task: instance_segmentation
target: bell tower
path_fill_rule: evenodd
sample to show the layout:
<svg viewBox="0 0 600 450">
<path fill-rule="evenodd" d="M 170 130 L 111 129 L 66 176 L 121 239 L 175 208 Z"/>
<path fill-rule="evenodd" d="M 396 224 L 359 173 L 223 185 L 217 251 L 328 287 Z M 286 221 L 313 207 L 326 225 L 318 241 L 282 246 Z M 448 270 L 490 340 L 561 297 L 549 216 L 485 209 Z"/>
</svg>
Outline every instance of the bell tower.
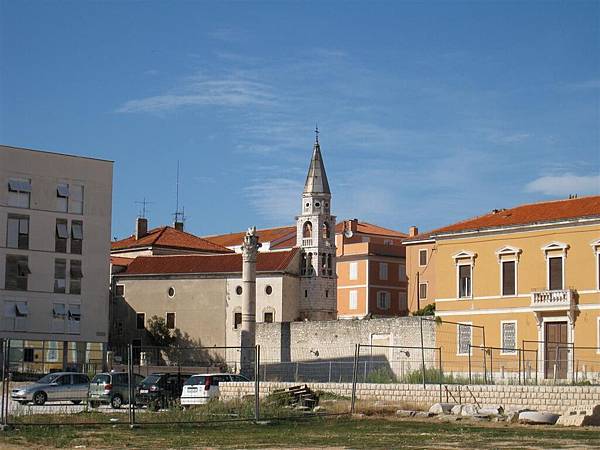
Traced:
<svg viewBox="0 0 600 450">
<path fill-rule="evenodd" d="M 301 248 L 300 315 L 302 319 L 317 320 L 332 320 L 337 318 L 337 285 L 335 235 L 335 217 L 330 214 L 331 208 L 331 194 L 320 149 L 318 128 L 315 128 L 316 136 L 309 168 L 302 196 L 301 214 L 297 218 L 297 246 Z"/>
</svg>

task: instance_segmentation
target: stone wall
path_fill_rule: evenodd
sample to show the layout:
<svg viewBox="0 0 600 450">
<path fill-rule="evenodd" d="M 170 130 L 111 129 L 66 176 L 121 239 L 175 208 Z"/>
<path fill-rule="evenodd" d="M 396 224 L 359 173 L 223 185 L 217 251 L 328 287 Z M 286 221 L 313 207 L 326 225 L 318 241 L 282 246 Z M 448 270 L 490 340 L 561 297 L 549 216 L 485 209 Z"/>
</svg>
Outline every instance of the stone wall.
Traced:
<svg viewBox="0 0 600 450">
<path fill-rule="evenodd" d="M 448 391 L 442 386 L 440 395 L 440 385 L 427 385 L 425 390 L 422 385 L 408 384 L 391 384 L 357 383 L 357 400 L 374 400 L 401 407 L 411 406 L 426 409 L 440 400 L 455 403 L 474 403 L 474 397 L 481 406 L 501 405 L 506 409 L 515 408 L 528 408 L 559 413 L 563 413 L 575 407 L 588 406 L 600 403 L 600 386 L 549 386 L 483 385 L 448 385 Z M 254 382 L 246 383 L 221 383 L 220 388 L 221 398 L 226 400 L 254 394 Z M 350 398 L 352 390 L 352 383 L 309 383 L 310 389 L 330 392 Z M 298 383 L 260 382 L 260 397 L 266 396 L 274 390 L 296 385 Z"/>
</svg>

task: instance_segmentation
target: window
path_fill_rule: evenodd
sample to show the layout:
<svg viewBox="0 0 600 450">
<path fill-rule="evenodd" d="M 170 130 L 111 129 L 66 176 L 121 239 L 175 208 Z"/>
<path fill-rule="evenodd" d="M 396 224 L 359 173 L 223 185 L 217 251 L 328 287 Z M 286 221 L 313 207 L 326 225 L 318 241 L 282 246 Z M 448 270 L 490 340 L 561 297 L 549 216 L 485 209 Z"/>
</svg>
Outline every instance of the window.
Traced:
<svg viewBox="0 0 600 450">
<path fill-rule="evenodd" d="M 457 327 L 458 338 L 457 343 L 458 346 L 457 351 L 458 355 L 466 355 L 470 354 L 470 347 L 472 343 L 471 339 L 472 335 L 471 323 L 467 324 L 458 324 Z"/>
<path fill-rule="evenodd" d="M 427 299 L 427 290 L 428 284 L 426 283 L 420 283 L 419 286 L 419 299 Z"/>
<path fill-rule="evenodd" d="M 563 290 L 563 257 L 549 257 L 548 260 L 548 286 L 549 290 Z"/>
<path fill-rule="evenodd" d="M 400 291 L 399 294 L 399 311 L 406 311 L 408 310 L 407 293 L 403 291 Z"/>
<path fill-rule="evenodd" d="M 386 310 L 390 308 L 390 293 L 386 291 L 379 291 L 377 297 L 377 307 L 382 310 Z"/>
<path fill-rule="evenodd" d="M 82 254 L 83 227 L 83 223 L 80 221 L 75 221 L 75 220 L 71 222 L 71 254 Z"/>
<path fill-rule="evenodd" d="M 350 262 L 349 265 L 349 279 L 352 280 L 357 280 L 358 278 L 358 263 L 356 262 Z"/>
<path fill-rule="evenodd" d="M 46 344 L 46 362 L 58 362 L 59 360 L 59 343 L 56 341 L 47 341 Z"/>
<path fill-rule="evenodd" d="M 65 303 L 53 303 L 53 331 L 56 332 L 64 333 L 65 329 L 65 321 L 67 316 L 66 307 Z"/>
<path fill-rule="evenodd" d="M 325 290 L 325 297 L 328 298 L 329 296 L 329 290 Z"/>
<path fill-rule="evenodd" d="M 124 296 L 124 285 L 116 285 L 115 288 L 115 295 L 118 296 Z"/>
<path fill-rule="evenodd" d="M 66 259 L 55 259 L 54 272 L 54 293 L 66 293 Z"/>
<path fill-rule="evenodd" d="M 23 351 L 23 361 L 26 362 L 34 362 L 34 353 L 35 353 L 33 348 L 24 348 Z"/>
<path fill-rule="evenodd" d="M 136 316 L 136 329 L 141 330 L 145 328 L 145 313 L 137 313 Z"/>
<path fill-rule="evenodd" d="M 388 246 L 392 246 L 393 244 L 393 240 L 385 239 L 384 241 L 384 245 Z"/>
<path fill-rule="evenodd" d="M 173 312 L 167 312 L 166 315 L 166 325 L 168 329 L 175 329 L 175 324 L 176 314 Z"/>
<path fill-rule="evenodd" d="M 517 326 L 516 321 L 502 321 L 501 324 L 501 331 L 502 347 L 501 354 L 515 354 L 517 346 L 517 339 L 516 330 Z"/>
<path fill-rule="evenodd" d="M 405 281 L 407 280 L 406 275 L 406 266 L 403 264 L 399 264 L 398 269 L 399 267 L 398 273 L 398 277 L 399 281 Z"/>
<path fill-rule="evenodd" d="M 308 221 L 303 224 L 303 238 L 311 238 L 312 236 L 312 223 L 309 221 Z"/>
<path fill-rule="evenodd" d="M 472 269 L 471 265 L 458 265 L 458 274 L 459 280 L 458 278 L 459 288 L 459 298 L 471 297 L 471 269 Z"/>
<path fill-rule="evenodd" d="M 388 278 L 388 264 L 386 263 L 379 263 L 379 279 L 382 280 L 387 280 Z"/>
<path fill-rule="evenodd" d="M 273 290 L 271 285 L 267 285 L 265 288 L 265 292 L 267 295 L 271 295 Z"/>
<path fill-rule="evenodd" d="M 75 185 L 71 184 L 73 185 L 69 185 L 69 189 L 68 194 L 69 194 L 68 203 L 68 212 L 76 214 L 83 214 L 83 207 L 84 191 L 82 185 Z"/>
<path fill-rule="evenodd" d="M 26 208 L 30 208 L 30 202 L 31 184 L 30 180 L 26 179 L 10 179 L 8 183 L 8 189 L 9 193 L 8 198 L 8 205 L 13 207 Z"/>
<path fill-rule="evenodd" d="M 68 184 L 57 184 L 57 211 L 62 212 L 68 212 L 68 205 L 69 189 Z"/>
<path fill-rule="evenodd" d="M 240 312 L 235 312 L 234 315 L 234 329 L 238 329 L 241 326 L 242 322 L 242 313 Z"/>
<path fill-rule="evenodd" d="M 28 286 L 28 275 L 31 273 L 28 266 L 28 257 L 20 255 L 6 255 L 5 289 L 10 290 L 19 290 L 26 291 Z"/>
<path fill-rule="evenodd" d="M 264 322 L 267 323 L 273 323 L 274 319 L 273 314 L 273 312 L 265 312 L 264 315 Z"/>
<path fill-rule="evenodd" d="M 330 237 L 330 228 L 328 223 L 326 222 L 324 222 L 322 226 L 322 237 L 325 239 L 329 239 Z"/>
<path fill-rule="evenodd" d="M 304 297 L 307 298 L 308 296 L 308 290 L 305 289 L 304 292 Z"/>
<path fill-rule="evenodd" d="M 420 249 L 419 252 L 419 266 L 426 266 L 427 264 L 427 259 L 428 255 L 427 253 L 427 249 Z"/>
<path fill-rule="evenodd" d="M 236 294 L 238 295 L 242 295 L 243 291 L 242 286 L 239 286 L 239 284 L 236 288 Z"/>
<path fill-rule="evenodd" d="M 29 312 L 28 311 L 28 306 L 27 302 L 8 301 L 4 303 L 4 328 L 8 330 L 23 331 L 26 329 L 26 323 Z"/>
<path fill-rule="evenodd" d="M 29 216 L 17 216 L 9 215 L 7 223 L 7 247 L 22 249 L 29 249 Z"/>
<path fill-rule="evenodd" d="M 67 251 L 68 229 L 67 220 L 63 219 L 57 219 L 56 223 L 55 244 L 55 251 L 61 253 L 66 253 Z"/>
<path fill-rule="evenodd" d="M 516 295 L 516 261 L 502 261 L 501 265 L 502 275 L 502 295 L 507 296 Z"/>
<path fill-rule="evenodd" d="M 78 304 L 70 304 L 68 314 L 68 324 L 69 332 L 74 333 L 80 333 L 81 310 L 81 306 Z"/>
<path fill-rule="evenodd" d="M 175 290 L 172 286 L 168 288 L 168 292 L 167 293 L 169 298 L 173 298 L 175 294 Z"/>
<path fill-rule="evenodd" d="M 358 294 L 357 290 L 350 290 L 349 293 L 349 309 L 354 310 L 358 309 Z"/>
<path fill-rule="evenodd" d="M 81 280 L 83 276 L 82 270 L 81 261 L 77 260 L 70 260 L 70 283 L 69 294 L 81 294 Z"/>
</svg>

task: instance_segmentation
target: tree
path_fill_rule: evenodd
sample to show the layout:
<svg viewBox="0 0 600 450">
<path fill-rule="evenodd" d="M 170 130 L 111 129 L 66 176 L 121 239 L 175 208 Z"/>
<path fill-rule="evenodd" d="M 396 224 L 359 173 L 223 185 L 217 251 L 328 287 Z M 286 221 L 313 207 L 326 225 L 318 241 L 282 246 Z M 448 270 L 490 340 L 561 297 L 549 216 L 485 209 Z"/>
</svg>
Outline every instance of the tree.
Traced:
<svg viewBox="0 0 600 450">
<path fill-rule="evenodd" d="M 431 316 L 435 315 L 435 303 L 430 303 L 424 307 L 414 312 L 413 311 L 413 316 Z"/>
<path fill-rule="evenodd" d="M 175 338 L 167 326 L 165 319 L 163 317 L 159 317 L 155 315 L 151 317 L 148 321 L 147 329 L 148 333 L 152 339 L 153 345 L 160 347 L 169 347 L 175 343 Z"/>
</svg>

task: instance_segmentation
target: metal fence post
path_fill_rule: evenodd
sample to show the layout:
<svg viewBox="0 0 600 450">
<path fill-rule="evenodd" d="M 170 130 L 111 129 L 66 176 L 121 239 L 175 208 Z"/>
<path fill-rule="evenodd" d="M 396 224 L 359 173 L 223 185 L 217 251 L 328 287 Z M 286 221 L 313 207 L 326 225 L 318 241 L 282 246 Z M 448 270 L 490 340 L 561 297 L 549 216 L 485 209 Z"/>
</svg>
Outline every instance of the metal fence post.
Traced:
<svg viewBox="0 0 600 450">
<path fill-rule="evenodd" d="M 538 351 L 536 348 L 535 353 L 535 384 L 538 385 L 538 369 L 539 363 L 538 359 L 539 355 L 538 356 Z"/>
<path fill-rule="evenodd" d="M 353 366 L 352 384 L 351 401 L 351 414 L 354 414 L 355 410 L 356 392 L 357 374 L 360 349 L 360 344 L 355 344 L 355 352 Z"/>
<path fill-rule="evenodd" d="M 6 426 L 5 413 L 5 400 L 6 402 L 5 388 L 7 383 L 5 374 L 6 364 L 6 342 L 3 338 L 1 341 L 2 361 L 2 399 L 0 411 L 0 421 L 2 426 Z"/>
<path fill-rule="evenodd" d="M 256 345 L 255 350 L 255 387 L 254 385 L 255 393 L 255 421 L 259 422 L 260 418 L 260 400 L 259 396 L 260 392 L 260 376 L 259 372 L 260 368 L 260 345 Z"/>
<path fill-rule="evenodd" d="M 483 356 L 484 374 L 484 384 L 487 384 L 487 361 L 486 350 L 485 345 L 482 349 Z"/>
<path fill-rule="evenodd" d="M 442 381 L 443 377 L 442 358 L 442 354 L 441 347 L 439 347 L 438 350 L 439 356 L 438 361 L 439 359 L 439 389 L 440 395 L 439 393 L 440 400 L 440 404 L 442 401 Z"/>
<path fill-rule="evenodd" d="M 427 388 L 426 387 L 425 365 L 424 348 L 423 324 L 423 317 L 421 317 L 420 320 L 420 339 L 421 351 L 422 373 L 422 377 L 423 389 Z"/>
<path fill-rule="evenodd" d="M 9 396 L 10 388 L 9 390 L 10 378 L 10 354 L 11 342 L 9 338 L 5 342 L 5 347 L 3 361 L 3 367 L 5 367 L 5 376 L 3 379 L 3 395 L 4 401 L 2 406 L 4 409 L 3 418 L 4 420 L 3 425 L 8 428 L 9 424 Z"/>
<path fill-rule="evenodd" d="M 471 344 L 469 344 L 468 355 L 468 366 L 469 380 L 469 384 L 472 384 L 472 363 L 471 356 L 472 348 Z"/>
<path fill-rule="evenodd" d="M 493 348 L 490 347 L 490 382 L 492 385 L 494 381 L 493 370 Z"/>
</svg>

